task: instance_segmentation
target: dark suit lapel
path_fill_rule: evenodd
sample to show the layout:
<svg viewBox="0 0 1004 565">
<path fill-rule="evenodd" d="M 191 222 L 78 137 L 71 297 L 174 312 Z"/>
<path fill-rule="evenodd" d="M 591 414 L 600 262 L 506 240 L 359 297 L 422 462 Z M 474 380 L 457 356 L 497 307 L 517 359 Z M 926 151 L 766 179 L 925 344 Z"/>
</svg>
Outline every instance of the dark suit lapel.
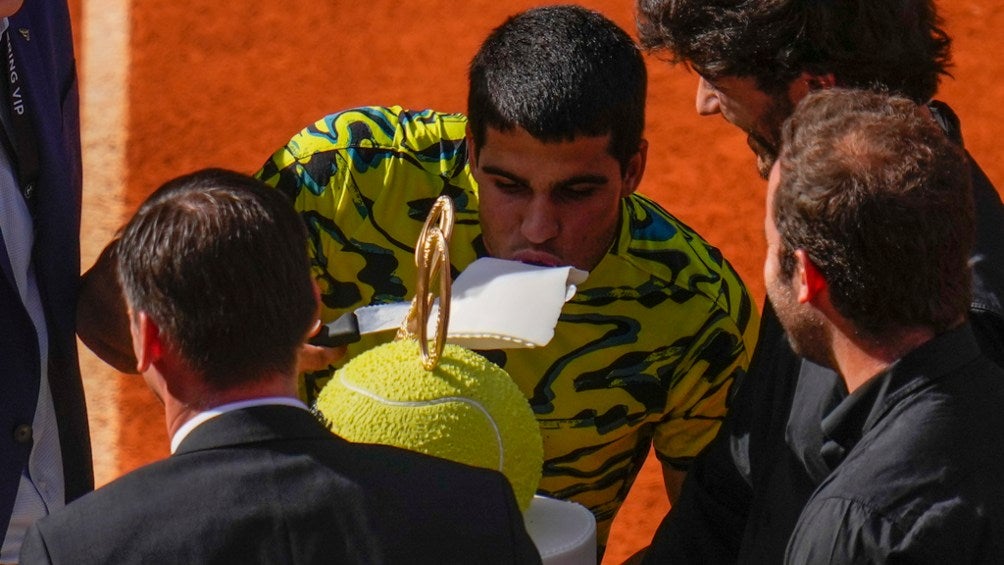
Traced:
<svg viewBox="0 0 1004 565">
<path fill-rule="evenodd" d="M 44 49 L 52 46 L 46 43 L 47 37 L 39 36 L 32 19 L 34 15 L 22 10 L 8 19 L 9 25 L 8 29 L 18 65 L 21 70 L 20 77 L 23 82 L 23 97 L 25 109 L 37 128 L 39 116 L 46 112 L 59 112 L 61 107 L 59 101 L 63 92 L 52 73 L 31 72 L 32 69 L 46 68 L 54 66 L 55 62 L 42 60 L 46 55 Z M 7 93 L 3 92 L 3 103 L 10 105 Z M 3 46 L 0 50 L 6 59 L 6 47 Z"/>
<path fill-rule="evenodd" d="M 11 139 L 12 132 L 9 115 L 9 108 L 10 104 L 6 84 L 8 79 L 4 78 L 0 84 L 0 102 L 3 106 L 0 110 L 0 122 L 4 130 L 2 134 L 5 139 Z M 4 238 L 4 233 L 0 227 L 0 268 L 10 287 L 17 294 L 17 286 Z M 10 147 L 5 140 L 4 149 L 13 172 L 13 178 L 17 183 L 17 155 L 10 150 L 14 147 Z M 6 73 L 7 65 L 7 57 L 5 34 L 10 32 L 10 22 L 8 22 L 8 30 L 0 34 L 0 52 L 3 56 L 4 73 Z M 29 74 L 21 69 L 21 80 L 26 81 Z M 29 52 L 23 55 L 34 55 L 30 49 L 24 49 Z M 33 64 L 38 65 L 38 61 L 32 61 Z M 22 55 L 20 49 L 18 54 Z M 18 66 L 23 67 L 24 63 Z"/>
<path fill-rule="evenodd" d="M 2 231 L 0 229 L 0 270 L 2 270 L 4 278 L 14 294 L 18 294 L 16 282 L 14 277 Z"/>
<path fill-rule="evenodd" d="M 287 441 L 293 439 L 313 439 L 336 438 L 311 413 L 299 408 L 281 405 L 266 405 L 253 407 L 227 412 L 209 420 L 200 425 L 183 440 L 176 451 L 176 455 L 202 450 L 274 441 Z"/>
</svg>

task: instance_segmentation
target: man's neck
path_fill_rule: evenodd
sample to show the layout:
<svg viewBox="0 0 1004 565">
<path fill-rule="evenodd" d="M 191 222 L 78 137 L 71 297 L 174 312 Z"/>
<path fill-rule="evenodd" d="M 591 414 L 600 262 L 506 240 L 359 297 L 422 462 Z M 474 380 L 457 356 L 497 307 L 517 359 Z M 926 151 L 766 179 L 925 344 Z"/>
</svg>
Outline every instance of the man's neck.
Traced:
<svg viewBox="0 0 1004 565">
<path fill-rule="evenodd" d="M 865 337 L 856 333 L 834 332 L 833 349 L 833 356 L 837 371 L 845 381 L 849 392 L 853 392 L 873 377 L 885 370 L 896 361 L 934 337 L 934 331 L 928 328 L 913 328 L 895 332 L 894 335 L 881 337 Z"/>
<path fill-rule="evenodd" d="M 167 427 L 168 437 L 173 437 L 180 427 L 199 414 L 216 407 L 241 401 L 278 397 L 287 398 L 298 398 L 295 376 L 284 374 L 270 374 L 252 382 L 222 389 L 210 389 L 206 387 L 194 393 L 184 394 L 180 398 L 170 393 L 164 395 L 165 418 Z"/>
</svg>

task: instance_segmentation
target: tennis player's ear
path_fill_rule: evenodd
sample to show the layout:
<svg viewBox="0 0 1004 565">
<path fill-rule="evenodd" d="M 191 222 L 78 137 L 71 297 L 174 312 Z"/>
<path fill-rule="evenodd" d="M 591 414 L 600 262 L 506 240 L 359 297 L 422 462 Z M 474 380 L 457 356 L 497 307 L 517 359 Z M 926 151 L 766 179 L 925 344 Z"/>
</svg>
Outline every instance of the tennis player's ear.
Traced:
<svg viewBox="0 0 1004 565">
<path fill-rule="evenodd" d="M 621 197 L 626 197 L 635 192 L 640 184 L 642 178 L 647 164 L 647 160 L 648 140 L 642 139 L 639 144 L 638 150 L 629 160 L 624 169 Z"/>
<path fill-rule="evenodd" d="M 469 158 L 469 162 L 472 169 L 476 167 L 477 163 L 477 148 L 471 130 L 469 123 L 465 129 L 465 137 Z"/>
</svg>

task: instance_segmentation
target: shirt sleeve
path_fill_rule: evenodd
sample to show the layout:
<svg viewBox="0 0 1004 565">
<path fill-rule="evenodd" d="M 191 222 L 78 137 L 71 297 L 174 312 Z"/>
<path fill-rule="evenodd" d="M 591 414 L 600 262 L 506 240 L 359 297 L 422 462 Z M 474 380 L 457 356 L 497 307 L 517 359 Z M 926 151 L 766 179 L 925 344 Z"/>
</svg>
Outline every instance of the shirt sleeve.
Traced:
<svg viewBox="0 0 1004 565">
<path fill-rule="evenodd" d="M 667 398 L 667 413 L 654 429 L 653 444 L 660 461 L 679 469 L 687 469 L 694 458 L 715 436 L 726 413 L 729 391 L 734 380 L 742 378 L 748 368 L 758 329 L 759 318 L 754 313 L 744 327 L 737 325 L 735 314 L 715 305 L 709 312 L 705 304 L 703 313 L 697 307 L 692 313 L 684 312 L 676 314 L 681 319 L 701 320 L 700 325 L 686 338 L 688 343 L 679 362 L 675 363 Z M 696 307 L 701 306 L 697 300 L 692 300 L 678 307 Z"/>
</svg>

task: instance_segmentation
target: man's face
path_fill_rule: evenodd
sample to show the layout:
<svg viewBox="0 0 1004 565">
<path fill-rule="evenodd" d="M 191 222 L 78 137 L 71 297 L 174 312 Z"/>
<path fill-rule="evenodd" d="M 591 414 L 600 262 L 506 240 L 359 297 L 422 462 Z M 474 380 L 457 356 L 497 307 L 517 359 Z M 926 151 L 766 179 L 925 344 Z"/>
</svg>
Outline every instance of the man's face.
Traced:
<svg viewBox="0 0 1004 565">
<path fill-rule="evenodd" d="M 829 328 L 824 322 L 823 315 L 810 305 L 800 301 L 797 294 L 796 286 L 800 277 L 797 264 L 792 276 L 786 276 L 782 271 L 780 264 L 782 249 L 780 235 L 777 229 L 773 209 L 773 198 L 780 179 L 779 167 L 775 164 L 769 171 L 766 211 L 765 230 L 768 249 L 764 267 L 764 278 L 768 296 L 788 336 L 794 352 L 818 364 L 833 367 Z"/>
<path fill-rule="evenodd" d="M 644 168 L 646 146 L 644 142 L 622 175 L 620 163 L 608 153 L 609 135 L 577 138 L 573 141 L 544 143 L 518 127 L 506 133 L 489 127 L 483 147 L 471 147 L 473 175 L 479 186 L 480 214 L 484 242 L 490 256 L 548 266 L 570 265 L 588 271 L 593 269 L 608 251 L 618 226 L 621 200 L 636 189 Z"/>
<path fill-rule="evenodd" d="M 781 127 L 784 121 L 793 111 L 794 103 L 790 92 L 769 94 L 757 87 L 755 78 L 748 77 L 725 76 L 712 80 L 700 76 L 696 97 L 696 110 L 701 115 L 721 114 L 724 119 L 747 133 L 747 141 L 757 158 L 757 167 L 761 176 L 766 179 L 777 156 L 780 146 Z"/>
</svg>

